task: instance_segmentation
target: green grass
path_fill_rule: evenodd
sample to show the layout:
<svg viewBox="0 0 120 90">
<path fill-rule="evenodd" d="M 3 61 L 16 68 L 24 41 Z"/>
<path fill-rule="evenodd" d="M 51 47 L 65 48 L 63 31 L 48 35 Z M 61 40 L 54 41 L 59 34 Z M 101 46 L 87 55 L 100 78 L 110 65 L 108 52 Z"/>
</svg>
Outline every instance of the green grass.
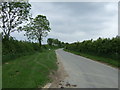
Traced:
<svg viewBox="0 0 120 90">
<path fill-rule="evenodd" d="M 102 63 L 104 63 L 117 68 L 120 67 L 120 65 L 117 60 L 114 60 L 112 59 L 99 56 L 87 54 L 86 53 L 82 53 L 78 52 L 65 49 L 64 48 L 65 51 L 70 52 L 74 54 L 82 56 L 88 58 L 92 60 L 98 61 Z"/>
<path fill-rule="evenodd" d="M 55 54 L 54 50 L 49 50 L 51 51 L 46 50 L 41 53 L 34 53 L 33 55 L 29 55 L 18 58 L 14 60 L 12 60 L 4 64 L 3 63 L 2 69 L 3 73 L 2 74 L 3 78 L 2 76 L 2 87 L 5 88 L 39 88 L 43 87 L 46 83 L 50 82 L 51 80 L 49 76 L 50 72 L 54 70 L 57 70 L 56 58 L 56 54 Z"/>
<path fill-rule="evenodd" d="M 0 90 L 2 87 L 2 42 L 0 40 Z M 1 36 L 0 38 L 1 40 Z"/>
<path fill-rule="evenodd" d="M 2 89 L 2 66 L 0 66 L 0 89 Z"/>
</svg>

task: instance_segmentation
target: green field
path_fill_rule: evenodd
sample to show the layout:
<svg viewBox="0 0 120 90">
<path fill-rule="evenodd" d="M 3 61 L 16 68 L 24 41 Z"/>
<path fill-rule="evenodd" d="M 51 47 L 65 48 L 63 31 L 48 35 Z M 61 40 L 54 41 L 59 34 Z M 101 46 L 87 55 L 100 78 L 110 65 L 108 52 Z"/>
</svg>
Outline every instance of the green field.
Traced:
<svg viewBox="0 0 120 90">
<path fill-rule="evenodd" d="M 117 60 L 114 60 L 112 59 L 99 56 L 87 54 L 86 53 L 82 53 L 78 52 L 65 49 L 64 48 L 65 51 L 73 53 L 77 55 L 79 55 L 90 59 L 104 63 L 105 63 L 114 67 L 118 67 L 116 68 L 120 67 L 120 65 Z"/>
<path fill-rule="evenodd" d="M 50 72 L 55 71 L 53 70 L 57 70 L 57 66 L 56 61 L 57 61 L 55 51 L 53 50 L 47 51 L 49 50 L 46 50 L 40 53 L 34 53 L 33 55 L 23 56 L 14 60 L 12 60 L 3 64 L 2 69 L 3 73 L 2 74 L 3 78 L 2 76 L 2 87 L 5 88 L 39 88 L 43 87 L 46 83 L 50 82 L 51 80 L 49 76 Z"/>
</svg>

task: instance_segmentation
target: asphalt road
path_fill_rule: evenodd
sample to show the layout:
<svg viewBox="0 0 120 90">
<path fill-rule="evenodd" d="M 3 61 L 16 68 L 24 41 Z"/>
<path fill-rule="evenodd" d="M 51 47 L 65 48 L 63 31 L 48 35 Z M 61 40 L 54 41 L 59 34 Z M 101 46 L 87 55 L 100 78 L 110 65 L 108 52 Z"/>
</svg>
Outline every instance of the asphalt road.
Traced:
<svg viewBox="0 0 120 90">
<path fill-rule="evenodd" d="M 58 49 L 56 52 L 59 57 L 58 57 L 63 64 L 64 68 L 68 75 L 64 80 L 63 85 L 64 83 L 64 87 L 66 82 L 67 83 L 69 87 L 69 84 L 72 85 L 77 88 L 118 88 L 118 70 L 114 68 L 109 66 L 92 60 L 76 55 L 75 55 L 71 53 L 66 52 L 61 49 Z"/>
</svg>

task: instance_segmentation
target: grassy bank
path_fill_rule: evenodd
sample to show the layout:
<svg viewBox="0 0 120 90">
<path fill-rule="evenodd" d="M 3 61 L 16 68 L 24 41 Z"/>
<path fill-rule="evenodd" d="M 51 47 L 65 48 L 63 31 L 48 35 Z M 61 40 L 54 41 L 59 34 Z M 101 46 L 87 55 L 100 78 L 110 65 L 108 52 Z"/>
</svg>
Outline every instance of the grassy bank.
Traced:
<svg viewBox="0 0 120 90">
<path fill-rule="evenodd" d="M 54 51 L 55 50 L 46 50 L 40 53 L 35 53 L 32 55 L 23 56 L 14 60 L 9 61 L 4 64 L 3 63 L 2 71 L 3 69 L 2 77 L 3 75 L 2 79 L 3 77 L 2 84 L 3 88 L 36 88 L 40 87 L 39 88 L 45 85 L 46 83 L 51 81 L 49 77 L 50 72 L 54 70 L 57 70 L 56 59 L 56 55 Z"/>
<path fill-rule="evenodd" d="M 116 68 L 120 67 L 120 64 L 118 64 L 118 61 L 112 59 L 99 56 L 92 55 L 78 52 L 65 49 L 64 48 L 65 51 L 73 53 L 77 55 L 79 55 L 90 59 L 104 63 L 105 63 L 114 67 L 118 67 Z"/>
</svg>

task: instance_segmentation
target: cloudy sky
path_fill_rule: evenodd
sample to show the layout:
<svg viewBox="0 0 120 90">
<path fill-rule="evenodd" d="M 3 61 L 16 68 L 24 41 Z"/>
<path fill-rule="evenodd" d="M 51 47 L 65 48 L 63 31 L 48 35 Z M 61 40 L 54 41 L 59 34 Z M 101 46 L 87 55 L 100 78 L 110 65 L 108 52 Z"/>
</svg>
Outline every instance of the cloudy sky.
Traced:
<svg viewBox="0 0 120 90">
<path fill-rule="evenodd" d="M 106 38 L 110 38 L 115 37 L 118 33 L 118 3 L 116 2 L 111 2 L 107 3 L 103 2 L 43 2 L 45 3 L 39 2 L 31 2 L 32 7 L 31 12 L 33 17 L 34 17 L 40 14 L 47 16 L 47 18 L 50 22 L 51 31 L 47 37 L 43 40 L 43 43 L 46 43 L 46 39 L 49 38 L 57 38 L 61 41 L 72 43 L 73 42 L 87 40 L 92 39 L 96 39 L 99 37 Z M 24 32 L 20 33 L 19 32 L 19 36 L 17 33 L 12 33 L 13 36 L 20 40 L 21 39 L 27 39 L 23 35 Z"/>
</svg>

